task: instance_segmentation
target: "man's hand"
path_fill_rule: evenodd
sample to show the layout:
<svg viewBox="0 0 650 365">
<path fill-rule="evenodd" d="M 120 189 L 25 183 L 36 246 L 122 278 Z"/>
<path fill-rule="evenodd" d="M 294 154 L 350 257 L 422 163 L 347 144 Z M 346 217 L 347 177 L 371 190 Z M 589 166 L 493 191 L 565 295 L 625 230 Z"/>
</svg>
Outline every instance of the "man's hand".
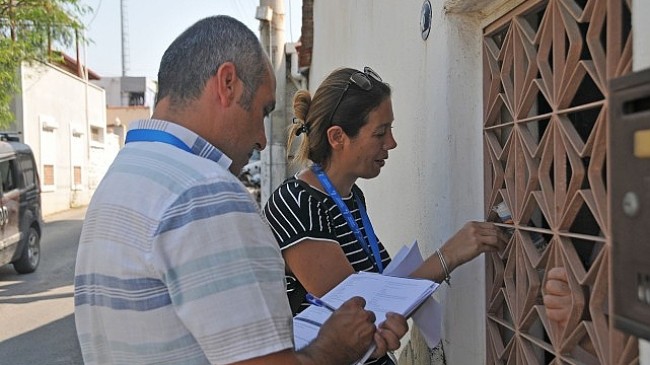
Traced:
<svg viewBox="0 0 650 365">
<path fill-rule="evenodd" d="M 341 305 L 322 326 L 316 339 L 305 349 L 313 359 L 324 360 L 316 362 L 324 364 L 350 364 L 360 359 L 371 346 L 376 330 L 374 323 L 375 317 L 374 312 L 365 310 L 365 300 L 360 297 L 353 297 Z"/>
<path fill-rule="evenodd" d="M 571 314 L 572 304 L 572 299 L 566 269 L 562 267 L 556 267 L 549 270 L 547 274 L 547 279 L 544 288 L 544 292 L 543 299 L 547 316 L 551 320 L 557 322 L 562 328 L 566 328 L 568 322 Z"/>
<path fill-rule="evenodd" d="M 374 328 L 375 316 L 373 312 L 365 310 L 365 300 L 360 297 L 354 297 L 341 305 L 322 326 L 316 339 L 309 345 L 297 352 L 289 349 L 236 363 L 238 365 L 313 365 L 352 364 L 362 358 L 374 342 L 377 346 L 377 350 L 372 354 L 378 357 L 385 355 L 389 351 L 399 348 L 399 340 L 406 332 L 408 328 L 406 320 L 403 316 L 393 313 L 388 313 L 385 321 L 380 324 L 378 329 Z"/>
</svg>

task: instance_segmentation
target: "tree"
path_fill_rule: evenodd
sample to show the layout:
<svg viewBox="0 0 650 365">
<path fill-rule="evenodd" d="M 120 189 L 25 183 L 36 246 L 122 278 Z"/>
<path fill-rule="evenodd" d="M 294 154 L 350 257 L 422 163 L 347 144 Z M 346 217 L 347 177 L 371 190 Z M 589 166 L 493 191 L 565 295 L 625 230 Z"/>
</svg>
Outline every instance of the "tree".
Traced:
<svg viewBox="0 0 650 365">
<path fill-rule="evenodd" d="M 14 118 L 11 108 L 11 103 L 14 97 L 20 90 L 18 71 L 22 62 L 45 62 L 54 61 L 61 57 L 60 53 L 52 52 L 53 44 L 58 44 L 65 47 L 72 46 L 83 29 L 83 24 L 80 20 L 82 16 L 88 12 L 90 8 L 81 4 L 81 0 L 0 0 L 0 128 L 4 128 L 13 122 Z"/>
</svg>

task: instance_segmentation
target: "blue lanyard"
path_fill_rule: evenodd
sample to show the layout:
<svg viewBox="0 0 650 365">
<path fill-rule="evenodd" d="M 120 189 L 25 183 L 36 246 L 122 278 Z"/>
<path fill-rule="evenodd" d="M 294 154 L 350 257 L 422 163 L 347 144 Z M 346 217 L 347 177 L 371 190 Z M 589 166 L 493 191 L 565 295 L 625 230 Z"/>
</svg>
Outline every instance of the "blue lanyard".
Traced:
<svg viewBox="0 0 650 365">
<path fill-rule="evenodd" d="M 191 153 L 193 152 L 190 147 L 177 137 L 167 132 L 161 130 L 145 129 L 134 129 L 127 132 L 125 143 L 142 141 L 149 142 L 160 142 L 169 144 Z"/>
<path fill-rule="evenodd" d="M 359 209 L 363 224 L 366 230 L 367 236 L 370 243 L 370 247 L 364 238 L 354 218 L 346 205 L 334 187 L 331 181 L 326 174 L 318 164 L 314 164 L 311 169 L 316 175 L 328 194 L 335 202 L 354 234 L 357 240 L 367 254 L 369 258 L 373 259 L 378 269 L 379 273 L 383 273 L 383 266 L 376 237 L 365 208 L 359 197 L 355 195 L 354 197 Z"/>
</svg>

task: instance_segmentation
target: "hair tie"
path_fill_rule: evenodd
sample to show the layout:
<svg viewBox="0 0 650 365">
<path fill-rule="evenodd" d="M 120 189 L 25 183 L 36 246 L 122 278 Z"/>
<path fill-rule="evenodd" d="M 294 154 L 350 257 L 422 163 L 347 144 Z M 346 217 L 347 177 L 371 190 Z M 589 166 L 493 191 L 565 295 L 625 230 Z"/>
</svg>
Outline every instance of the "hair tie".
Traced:
<svg viewBox="0 0 650 365">
<path fill-rule="evenodd" d="M 295 131 L 295 135 L 298 136 L 303 133 L 306 135 L 308 134 L 310 130 L 309 123 L 306 123 L 296 117 L 295 116 L 292 120 L 293 125 L 294 124 L 298 124 L 299 128 Z"/>
</svg>

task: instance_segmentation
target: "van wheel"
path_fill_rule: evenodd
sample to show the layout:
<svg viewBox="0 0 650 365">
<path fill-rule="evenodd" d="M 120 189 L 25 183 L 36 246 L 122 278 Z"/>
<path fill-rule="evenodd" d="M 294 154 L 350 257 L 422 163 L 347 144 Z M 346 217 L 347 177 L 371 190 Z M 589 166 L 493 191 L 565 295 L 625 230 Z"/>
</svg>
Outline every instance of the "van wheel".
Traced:
<svg viewBox="0 0 650 365">
<path fill-rule="evenodd" d="M 38 232 L 34 227 L 30 227 L 27 235 L 26 240 L 21 257 L 13 263 L 14 269 L 21 274 L 31 273 L 35 271 L 39 264 L 40 260 L 40 236 Z"/>
</svg>

